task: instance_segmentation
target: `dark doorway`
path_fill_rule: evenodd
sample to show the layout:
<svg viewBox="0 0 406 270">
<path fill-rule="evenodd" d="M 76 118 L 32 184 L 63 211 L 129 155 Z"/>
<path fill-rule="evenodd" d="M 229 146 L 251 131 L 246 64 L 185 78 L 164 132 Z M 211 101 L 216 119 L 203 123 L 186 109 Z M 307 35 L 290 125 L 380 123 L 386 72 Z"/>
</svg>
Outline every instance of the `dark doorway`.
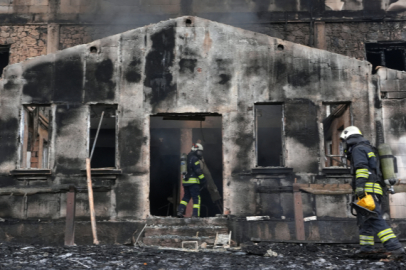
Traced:
<svg viewBox="0 0 406 270">
<path fill-rule="evenodd" d="M 221 116 L 207 116 L 195 115 L 193 116 L 180 114 L 177 115 L 151 116 L 150 135 L 150 162 L 150 209 L 151 215 L 160 216 L 174 216 L 181 197 L 181 182 L 180 161 L 182 153 L 187 154 L 191 151 L 192 143 L 200 142 L 204 148 L 204 161 L 212 177 L 214 185 L 218 188 L 218 196 L 213 196 L 212 189 L 204 188 L 201 191 L 201 217 L 212 217 L 218 214 L 222 213 L 222 194 L 223 190 L 222 167 L 222 141 Z"/>
<path fill-rule="evenodd" d="M 9 63 L 9 58 L 10 54 L 9 52 L 10 50 L 10 46 L 6 45 L 0 45 L 0 76 L 2 75 L 3 71 L 3 70 Z"/>
</svg>

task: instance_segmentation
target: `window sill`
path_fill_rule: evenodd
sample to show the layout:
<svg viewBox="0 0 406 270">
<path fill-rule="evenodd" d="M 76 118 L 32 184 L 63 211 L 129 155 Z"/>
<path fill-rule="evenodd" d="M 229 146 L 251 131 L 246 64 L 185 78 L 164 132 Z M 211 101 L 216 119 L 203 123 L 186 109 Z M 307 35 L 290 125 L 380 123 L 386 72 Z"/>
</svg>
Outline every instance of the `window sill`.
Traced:
<svg viewBox="0 0 406 270">
<path fill-rule="evenodd" d="M 103 168 L 95 168 L 90 170 L 92 171 L 91 172 L 92 178 L 107 179 L 111 179 L 115 180 L 117 177 L 117 176 L 122 174 L 122 170 L 121 169 Z M 82 175 L 86 175 L 86 170 L 81 170 Z"/>
<path fill-rule="evenodd" d="M 10 171 L 10 175 L 14 176 L 19 180 L 47 180 L 48 177 L 51 176 L 52 172 L 50 169 L 18 169 Z"/>
<path fill-rule="evenodd" d="M 350 169 L 348 168 L 331 167 L 329 168 L 324 168 L 322 169 L 322 173 L 328 177 L 334 177 L 340 175 L 350 175 Z"/>
<path fill-rule="evenodd" d="M 251 169 L 251 174 L 265 174 L 272 175 L 289 174 L 293 173 L 293 168 L 283 167 L 257 167 Z"/>
</svg>

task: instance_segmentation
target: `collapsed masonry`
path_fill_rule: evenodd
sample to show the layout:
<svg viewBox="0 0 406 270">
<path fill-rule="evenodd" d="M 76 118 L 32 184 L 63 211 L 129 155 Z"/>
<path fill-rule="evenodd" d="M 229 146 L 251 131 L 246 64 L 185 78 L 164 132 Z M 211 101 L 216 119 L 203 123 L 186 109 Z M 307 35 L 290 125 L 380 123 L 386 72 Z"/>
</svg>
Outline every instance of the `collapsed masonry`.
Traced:
<svg viewBox="0 0 406 270">
<path fill-rule="evenodd" d="M 264 240 L 295 240 L 300 232 L 302 239 L 328 242 L 356 241 L 356 225 L 348 207 L 351 197 L 348 193 L 348 184 L 351 179 L 338 140 L 339 131 L 349 125 L 357 125 L 370 141 L 389 143 L 398 159 L 399 176 L 405 175 L 406 169 L 404 144 L 406 127 L 404 72 L 381 68 L 373 75 L 370 63 L 195 17 L 181 17 L 123 33 L 8 66 L 4 71 L 0 89 L 0 186 L 0 217 L 10 221 L 1 225 L 0 241 L 63 243 L 67 195 L 70 184 L 86 191 L 85 159 L 89 156 L 101 115 L 105 111 L 92 165 L 96 209 L 100 241 L 107 243 L 123 243 L 147 223 L 151 238 L 157 235 L 150 230 L 154 225 L 187 227 L 188 222 L 155 216 L 172 216 L 181 195 L 179 163 L 181 154 L 189 152 L 191 143 L 201 139 L 206 148 L 205 158 L 221 197 L 222 210 L 203 190 L 202 217 L 211 217 L 222 213 L 230 218 L 219 217 L 204 221 L 201 225 L 212 234 L 209 224 L 231 230 L 233 239 L 237 243 L 254 238 Z M 406 198 L 403 192 L 390 197 L 385 215 L 394 219 L 396 231 L 406 227 L 404 210 Z M 87 221 L 89 214 L 86 192 L 79 192 L 76 201 L 76 219 Z M 86 221 L 76 224 L 77 244 L 91 243 L 90 226 Z M 246 221 L 245 216 L 270 216 L 268 221 Z M 322 192 L 303 192 L 306 184 L 314 184 Z M 317 216 L 317 220 L 303 223 L 303 217 Z M 340 190 L 332 195 L 325 195 L 327 190 Z M 151 239 L 152 245 L 165 241 Z M 296 203 L 303 205 L 299 212 Z"/>
</svg>

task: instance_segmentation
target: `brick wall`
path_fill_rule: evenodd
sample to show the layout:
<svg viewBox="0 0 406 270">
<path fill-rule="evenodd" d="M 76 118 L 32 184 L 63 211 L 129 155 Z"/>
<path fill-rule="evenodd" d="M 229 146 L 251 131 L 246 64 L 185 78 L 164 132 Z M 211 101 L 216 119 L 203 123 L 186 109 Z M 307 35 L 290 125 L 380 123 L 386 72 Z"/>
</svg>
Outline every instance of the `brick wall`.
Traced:
<svg viewBox="0 0 406 270">
<path fill-rule="evenodd" d="M 47 26 L 0 26 L 0 45 L 10 45 L 10 64 L 17 63 L 23 61 L 28 58 L 46 54 Z"/>
</svg>

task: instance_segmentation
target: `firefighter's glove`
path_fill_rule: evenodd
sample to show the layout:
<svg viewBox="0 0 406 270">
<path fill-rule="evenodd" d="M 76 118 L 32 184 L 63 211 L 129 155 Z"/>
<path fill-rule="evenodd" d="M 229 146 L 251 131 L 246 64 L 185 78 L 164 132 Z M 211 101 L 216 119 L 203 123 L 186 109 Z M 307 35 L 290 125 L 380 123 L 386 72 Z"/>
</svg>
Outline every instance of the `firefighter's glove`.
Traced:
<svg viewBox="0 0 406 270">
<path fill-rule="evenodd" d="M 357 187 L 355 191 L 355 195 L 360 199 L 361 199 L 366 196 L 365 191 L 363 187 Z"/>
</svg>

